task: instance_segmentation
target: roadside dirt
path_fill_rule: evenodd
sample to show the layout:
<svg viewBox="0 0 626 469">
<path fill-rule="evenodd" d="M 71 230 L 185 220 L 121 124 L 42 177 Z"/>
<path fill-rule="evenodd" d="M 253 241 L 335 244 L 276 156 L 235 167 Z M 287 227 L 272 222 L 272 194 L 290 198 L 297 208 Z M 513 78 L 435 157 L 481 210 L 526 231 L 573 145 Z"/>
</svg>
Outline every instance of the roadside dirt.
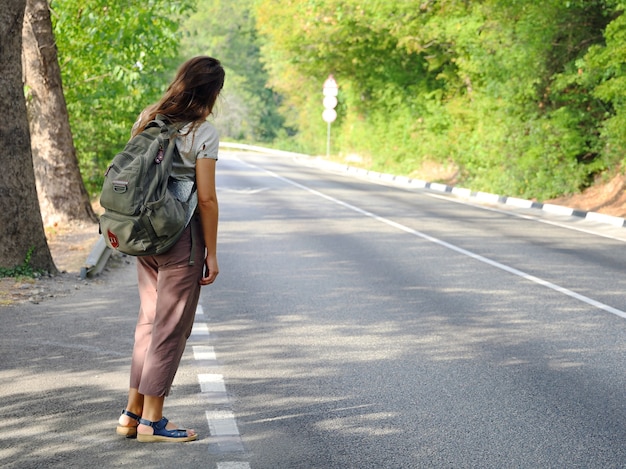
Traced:
<svg viewBox="0 0 626 469">
<path fill-rule="evenodd" d="M 65 226 L 46 229 L 46 233 L 50 250 L 56 266 L 60 273 L 53 277 L 27 278 L 0 278 L 0 307 L 17 304 L 25 302 L 40 303 L 50 298 L 68 295 L 95 280 L 84 280 L 80 278 L 81 267 L 84 267 L 88 256 L 99 237 L 97 224 L 90 224 L 74 223 Z"/>
<path fill-rule="evenodd" d="M 618 217 L 626 217 L 626 176 L 622 175 L 617 175 L 607 183 L 594 185 L 583 192 L 569 197 L 561 197 L 547 202 L 565 206 L 581 210 L 601 213 Z"/>
</svg>

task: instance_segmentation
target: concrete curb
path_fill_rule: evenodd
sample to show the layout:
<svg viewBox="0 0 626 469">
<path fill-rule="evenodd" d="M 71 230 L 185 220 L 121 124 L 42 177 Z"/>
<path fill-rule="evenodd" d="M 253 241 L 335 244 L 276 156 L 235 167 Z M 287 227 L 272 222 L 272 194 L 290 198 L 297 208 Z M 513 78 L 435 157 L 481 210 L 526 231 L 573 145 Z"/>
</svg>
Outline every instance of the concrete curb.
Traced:
<svg viewBox="0 0 626 469">
<path fill-rule="evenodd" d="M 235 149 L 260 152 L 281 156 L 289 156 L 314 160 L 320 166 L 337 171 L 349 173 L 368 178 L 396 184 L 407 187 L 425 189 L 442 193 L 449 193 L 465 199 L 473 199 L 485 203 L 502 204 L 519 208 L 536 209 L 553 214 L 583 218 L 589 221 L 620 227 L 626 226 L 626 219 L 619 217 L 593 212 L 589 212 L 554 204 L 543 203 L 506 196 L 477 191 L 469 189 L 400 176 L 353 167 L 349 165 L 326 161 L 319 157 L 249 145 L 224 142 L 219 146 L 228 149 Z"/>
<path fill-rule="evenodd" d="M 85 279 L 88 277 L 92 277 L 100 274 L 105 267 L 108 260 L 113 251 L 107 246 L 102 235 L 101 234 L 87 258 L 85 266 L 81 268 L 80 275 L 80 279 Z"/>
</svg>

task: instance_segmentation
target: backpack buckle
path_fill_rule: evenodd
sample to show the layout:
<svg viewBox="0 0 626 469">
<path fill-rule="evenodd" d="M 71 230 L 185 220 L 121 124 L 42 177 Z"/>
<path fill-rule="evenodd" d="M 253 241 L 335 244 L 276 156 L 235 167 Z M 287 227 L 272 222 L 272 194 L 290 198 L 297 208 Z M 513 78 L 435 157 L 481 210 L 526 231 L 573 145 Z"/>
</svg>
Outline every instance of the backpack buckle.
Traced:
<svg viewBox="0 0 626 469">
<path fill-rule="evenodd" d="M 124 193 L 127 191 L 128 187 L 128 181 L 124 181 L 116 180 L 117 181 L 112 181 L 113 191 L 116 193 Z"/>
</svg>

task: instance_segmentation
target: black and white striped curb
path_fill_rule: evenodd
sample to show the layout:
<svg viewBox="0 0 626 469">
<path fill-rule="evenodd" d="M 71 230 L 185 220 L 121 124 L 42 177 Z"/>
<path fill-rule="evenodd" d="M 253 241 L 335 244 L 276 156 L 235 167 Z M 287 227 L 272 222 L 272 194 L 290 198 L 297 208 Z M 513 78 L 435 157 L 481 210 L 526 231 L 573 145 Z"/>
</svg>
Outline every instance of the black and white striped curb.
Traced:
<svg viewBox="0 0 626 469">
<path fill-rule="evenodd" d="M 473 199 L 483 203 L 498 204 L 502 204 L 518 208 L 543 210 L 545 212 L 557 215 L 579 217 L 591 221 L 607 224 L 618 227 L 622 227 L 626 226 L 626 221 L 624 218 L 593 212 L 589 212 L 554 204 L 544 203 L 512 197 L 477 191 L 473 191 L 469 189 L 437 183 L 414 179 L 402 176 L 397 176 L 369 171 L 351 167 L 347 167 L 345 171 L 365 176 L 369 178 L 395 182 L 401 185 L 430 190 L 445 193 L 449 193 L 465 199 Z"/>
</svg>

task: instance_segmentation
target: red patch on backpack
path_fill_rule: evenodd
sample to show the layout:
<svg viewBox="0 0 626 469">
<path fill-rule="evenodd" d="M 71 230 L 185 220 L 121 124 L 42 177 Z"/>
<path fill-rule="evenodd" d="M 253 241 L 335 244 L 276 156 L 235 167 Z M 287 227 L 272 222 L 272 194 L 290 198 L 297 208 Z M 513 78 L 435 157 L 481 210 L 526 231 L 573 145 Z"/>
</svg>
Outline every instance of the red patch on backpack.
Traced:
<svg viewBox="0 0 626 469">
<path fill-rule="evenodd" d="M 119 241 L 117 236 L 109 230 L 107 230 L 107 234 L 110 245 L 114 248 L 118 248 L 119 246 Z"/>
</svg>

